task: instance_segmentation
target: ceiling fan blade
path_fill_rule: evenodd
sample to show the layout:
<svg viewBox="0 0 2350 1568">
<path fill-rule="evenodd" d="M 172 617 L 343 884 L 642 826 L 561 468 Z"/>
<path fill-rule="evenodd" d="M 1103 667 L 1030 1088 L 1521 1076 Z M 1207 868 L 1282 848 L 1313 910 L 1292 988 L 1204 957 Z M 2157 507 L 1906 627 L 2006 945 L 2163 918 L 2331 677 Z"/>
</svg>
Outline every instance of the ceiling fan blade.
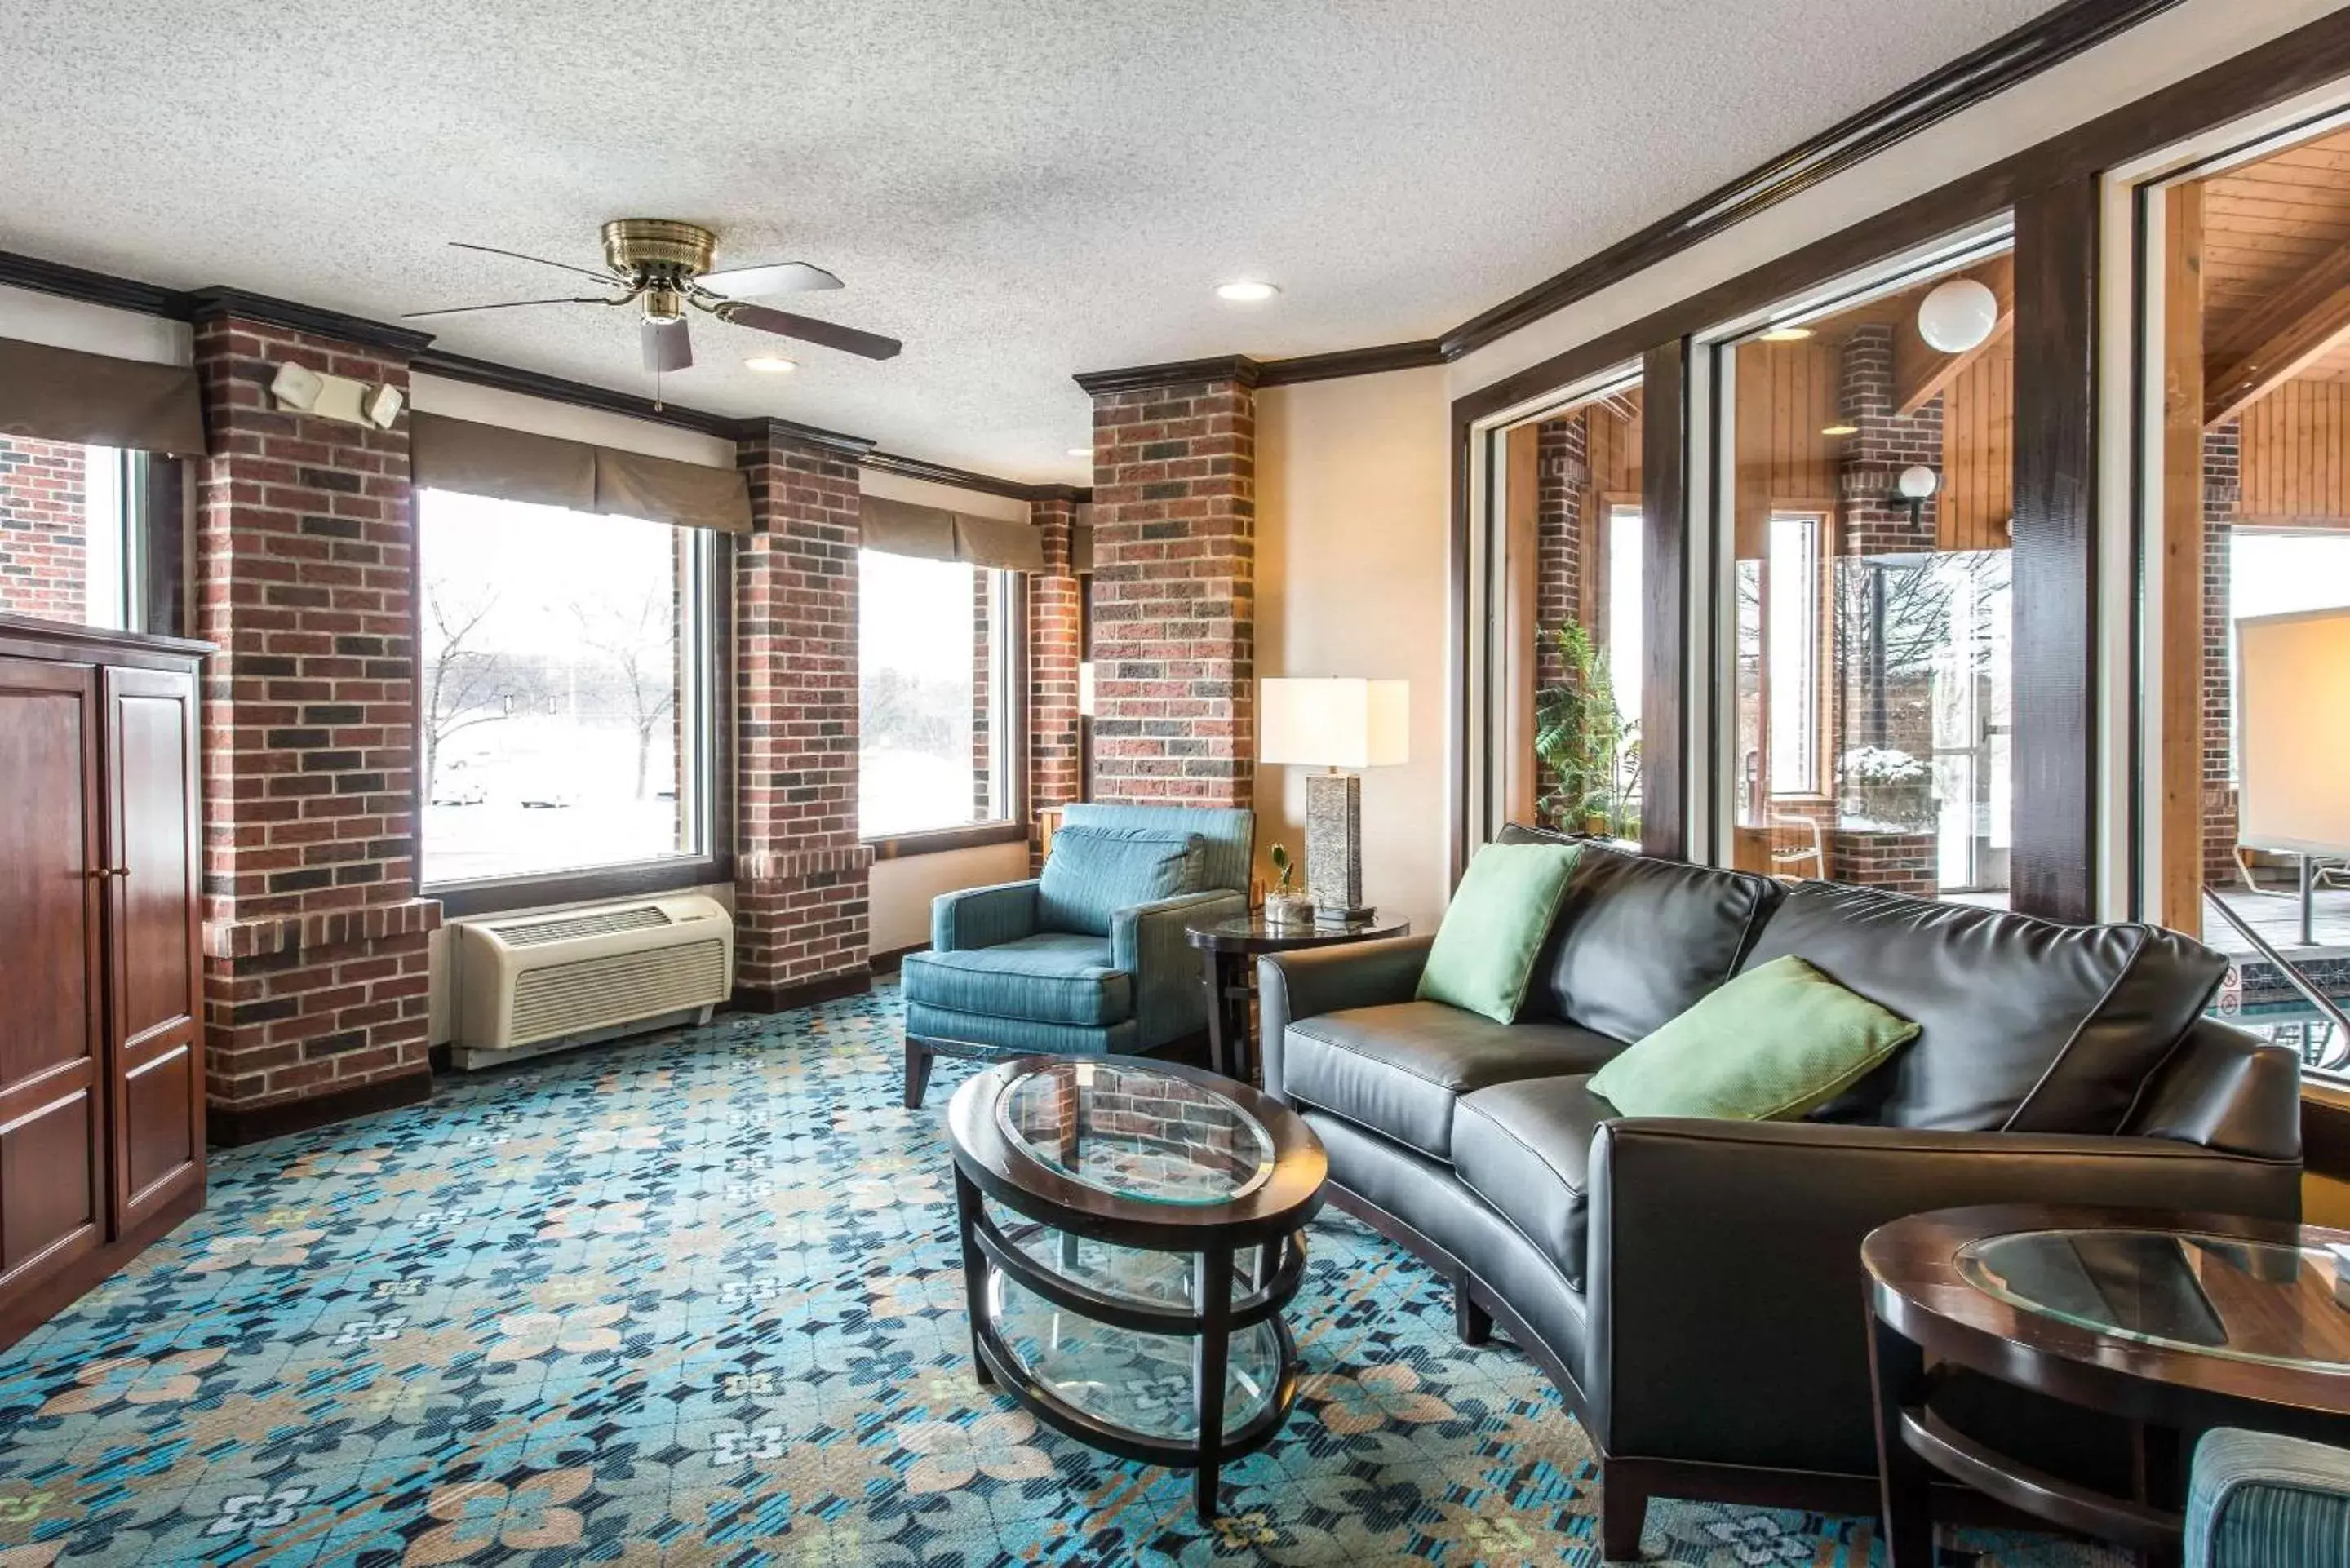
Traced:
<svg viewBox="0 0 2350 1568">
<path fill-rule="evenodd" d="M 664 320 L 648 318 L 640 324 L 640 341 L 645 369 L 650 373 L 666 373 L 688 369 L 693 362 L 688 322 L 681 317 Z"/>
<path fill-rule="evenodd" d="M 886 359 L 897 356 L 904 347 L 899 340 L 849 327 L 760 306 L 728 300 L 716 307 L 714 313 L 726 321 L 875 359 Z"/>
<path fill-rule="evenodd" d="M 414 319 L 536 306 L 569 303 L 574 304 L 613 305 L 629 303 L 626 298 L 613 299 L 598 296 L 565 296 L 559 297 L 513 301 L 405 313 L 401 319 Z"/>
<path fill-rule="evenodd" d="M 627 281 L 608 271 L 584 267 L 549 259 L 466 242 L 448 242 L 452 246 L 556 267 L 608 283 Z"/>
<path fill-rule="evenodd" d="M 837 289 L 845 286 L 837 276 L 824 269 L 801 261 L 733 268 L 704 274 L 696 280 L 701 286 L 723 296 L 741 299 L 752 299 L 788 293 Z"/>
</svg>

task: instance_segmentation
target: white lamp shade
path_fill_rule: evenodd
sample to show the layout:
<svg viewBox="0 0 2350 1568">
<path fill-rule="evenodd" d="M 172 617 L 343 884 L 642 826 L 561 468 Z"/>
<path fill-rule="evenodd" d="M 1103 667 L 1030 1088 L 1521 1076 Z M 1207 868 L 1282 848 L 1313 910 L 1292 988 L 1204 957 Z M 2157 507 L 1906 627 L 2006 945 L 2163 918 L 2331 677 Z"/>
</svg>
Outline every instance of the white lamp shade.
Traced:
<svg viewBox="0 0 2350 1568">
<path fill-rule="evenodd" d="M 1919 334 L 1930 347 L 1943 353 L 1965 353 L 1981 345 L 1997 327 L 1998 299 L 1990 286 L 1971 278 L 1954 278 L 1939 285 L 1921 300 L 1917 317 Z"/>
<path fill-rule="evenodd" d="M 1922 500 L 1934 494 L 1939 487 L 1939 477 L 1933 469 L 1921 465 L 1911 465 L 1905 468 L 1898 477 L 1897 489 L 1899 495 L 1907 499 Z"/>
<path fill-rule="evenodd" d="M 1260 759 L 1263 763 L 1356 769 L 1402 763 L 1408 760 L 1409 689 L 1408 681 L 1341 679 L 1268 679 L 1260 683 L 1258 723 Z"/>
</svg>

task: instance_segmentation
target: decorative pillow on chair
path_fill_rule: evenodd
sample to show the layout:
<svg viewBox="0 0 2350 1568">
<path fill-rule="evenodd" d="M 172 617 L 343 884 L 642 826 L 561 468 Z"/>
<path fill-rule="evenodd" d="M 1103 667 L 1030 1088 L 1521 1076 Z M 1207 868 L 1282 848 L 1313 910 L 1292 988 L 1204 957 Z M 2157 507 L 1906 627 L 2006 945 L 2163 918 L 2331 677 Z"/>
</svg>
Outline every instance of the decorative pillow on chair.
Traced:
<svg viewBox="0 0 2350 1568">
<path fill-rule="evenodd" d="M 1419 999 L 1440 1002 L 1505 1024 L 1514 1023 L 1542 948 L 1562 900 L 1580 851 L 1575 846 L 1558 844 L 1487 844 L 1477 852 L 1447 908 L 1418 987 Z"/>
<path fill-rule="evenodd" d="M 1157 828 L 1076 827 L 1063 827 L 1055 834 L 1037 888 L 1039 929 L 1107 936 L 1114 912 L 1199 890 L 1205 857 L 1205 838 L 1200 834 Z"/>
<path fill-rule="evenodd" d="M 1609 1061 L 1590 1079 L 1589 1089 L 1629 1116 L 1678 1116 L 1763 1121 L 1798 1118 L 1843 1092 L 1920 1033 L 1920 1026 L 1832 981 L 1800 958 L 1787 956 L 1767 962 L 1724 983 L 1683 1012 Z"/>
</svg>

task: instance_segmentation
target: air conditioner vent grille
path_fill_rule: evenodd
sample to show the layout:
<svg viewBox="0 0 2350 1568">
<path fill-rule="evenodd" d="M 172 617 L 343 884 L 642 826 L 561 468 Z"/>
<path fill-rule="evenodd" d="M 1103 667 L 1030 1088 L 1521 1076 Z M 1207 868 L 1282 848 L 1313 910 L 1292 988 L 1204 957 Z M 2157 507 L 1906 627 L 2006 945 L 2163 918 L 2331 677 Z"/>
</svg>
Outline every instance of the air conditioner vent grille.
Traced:
<svg viewBox="0 0 2350 1568">
<path fill-rule="evenodd" d="M 533 971 L 521 976 L 515 985 L 511 1044 L 519 1045 L 712 1002 L 725 997 L 727 955 L 725 942 L 716 939 L 650 950 L 600 958 Z"/>
<path fill-rule="evenodd" d="M 582 914 L 498 924 L 492 929 L 510 946 L 527 947 L 568 940 L 669 926 L 673 921 L 658 905 L 598 909 Z"/>
</svg>

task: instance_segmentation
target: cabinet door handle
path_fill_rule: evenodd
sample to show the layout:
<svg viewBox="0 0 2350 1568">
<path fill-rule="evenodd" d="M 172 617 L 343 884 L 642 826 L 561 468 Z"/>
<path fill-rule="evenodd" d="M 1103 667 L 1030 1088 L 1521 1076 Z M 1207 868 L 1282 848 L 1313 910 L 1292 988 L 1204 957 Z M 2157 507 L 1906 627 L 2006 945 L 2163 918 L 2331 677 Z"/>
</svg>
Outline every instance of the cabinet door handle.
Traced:
<svg viewBox="0 0 2350 1568">
<path fill-rule="evenodd" d="M 89 869 L 85 872 L 87 877 L 95 880 L 109 877 L 128 877 L 130 871 L 126 866 L 122 867 L 104 867 Z"/>
</svg>

